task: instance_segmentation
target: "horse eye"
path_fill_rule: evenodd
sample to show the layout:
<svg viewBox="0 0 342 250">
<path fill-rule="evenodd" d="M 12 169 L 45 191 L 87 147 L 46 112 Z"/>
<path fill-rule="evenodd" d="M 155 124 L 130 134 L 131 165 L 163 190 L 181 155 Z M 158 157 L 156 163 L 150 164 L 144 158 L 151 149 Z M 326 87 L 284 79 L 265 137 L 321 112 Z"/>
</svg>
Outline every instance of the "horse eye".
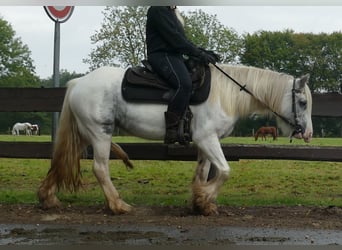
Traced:
<svg viewBox="0 0 342 250">
<path fill-rule="evenodd" d="M 306 100 L 303 100 L 299 101 L 299 104 L 301 108 L 306 109 L 307 105 L 307 101 Z"/>
</svg>

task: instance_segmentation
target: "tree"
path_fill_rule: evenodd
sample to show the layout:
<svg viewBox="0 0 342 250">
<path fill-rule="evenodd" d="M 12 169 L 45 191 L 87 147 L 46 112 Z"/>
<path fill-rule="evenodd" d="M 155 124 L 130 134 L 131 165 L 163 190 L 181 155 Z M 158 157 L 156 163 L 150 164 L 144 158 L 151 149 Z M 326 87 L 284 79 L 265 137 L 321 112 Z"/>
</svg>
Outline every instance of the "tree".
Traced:
<svg viewBox="0 0 342 250">
<path fill-rule="evenodd" d="M 85 74 L 73 72 L 71 73 L 65 69 L 61 69 L 59 75 L 59 80 L 60 78 L 59 84 L 60 82 L 60 87 L 65 87 L 68 81 L 69 81 L 76 78 L 83 76 Z M 53 85 L 53 76 L 50 77 L 46 79 L 41 80 L 41 86 L 46 87 L 52 87 Z"/>
<path fill-rule="evenodd" d="M 304 71 L 311 73 L 310 82 L 310 87 L 317 92 L 336 92 L 339 90 L 339 86 L 342 81 L 342 77 L 341 73 L 342 69 L 342 32 L 334 32 L 336 33 L 328 34 L 322 33 L 317 35 L 313 34 L 293 34 L 294 44 L 295 44 L 294 49 L 299 56 L 297 58 L 297 63 L 300 73 L 305 73 Z"/>
<path fill-rule="evenodd" d="M 35 74 L 35 68 L 33 65 L 33 61 L 31 58 L 31 53 L 27 45 L 23 44 L 20 38 L 15 37 L 15 32 L 9 23 L 0 17 L 0 86 L 5 87 L 16 87 L 39 86 L 39 78 Z"/>
<path fill-rule="evenodd" d="M 36 87 L 40 85 L 39 78 L 35 75 L 33 61 L 31 58 L 31 53 L 27 45 L 22 44 L 21 38 L 15 37 L 15 32 L 8 22 L 0 17 L 0 87 Z M 4 133 L 8 133 L 15 122 L 22 121 L 29 121 L 38 123 L 43 119 L 39 113 L 29 112 L 21 113 L 23 112 L 2 112 L 0 115 L 0 132 Z"/>
<path fill-rule="evenodd" d="M 286 71 L 288 68 L 288 64 L 294 61 L 292 52 L 293 44 L 291 35 L 294 31 L 287 30 L 284 32 L 272 32 L 262 31 L 252 34 L 253 35 L 248 34 L 245 36 L 244 43 L 244 47 L 245 49 L 242 55 L 241 62 L 244 64 L 250 65 L 262 68 L 266 68 L 277 71 Z"/>
<path fill-rule="evenodd" d="M 112 6 L 106 7 L 103 12 L 104 16 L 104 20 L 100 29 L 91 38 L 92 44 L 97 44 L 96 48 L 92 50 L 88 58 L 83 60 L 86 63 L 90 63 L 90 71 L 104 65 L 117 66 L 120 64 L 124 66 L 133 65 L 138 65 L 141 60 L 146 57 L 145 40 L 145 29 L 147 6 L 133 7 L 134 6 L 117 7 Z"/>
<path fill-rule="evenodd" d="M 216 15 L 210 15 L 206 13 L 201 10 L 195 10 L 197 11 L 188 12 L 187 15 L 183 15 L 185 22 L 185 31 L 187 36 L 192 42 L 198 46 L 203 48 L 212 50 L 219 54 L 221 58 L 222 63 L 239 63 L 239 56 L 242 52 L 243 44 L 243 40 L 239 36 L 235 30 L 227 28 L 219 22 Z"/>
<path fill-rule="evenodd" d="M 90 69 L 92 70 L 103 65 L 107 65 L 116 66 L 121 65 L 125 66 L 134 65 L 138 65 L 142 59 L 146 58 L 145 29 L 147 11 L 148 7 L 135 7 L 130 6 L 126 7 L 107 7 L 104 11 L 104 21 L 100 30 L 95 33 L 91 38 L 92 43 L 98 45 L 91 51 L 89 58 L 82 60 L 90 65 Z M 220 23 L 215 15 L 209 15 L 200 10 L 198 11 L 190 12 L 188 16 L 182 13 L 185 20 L 185 31 L 190 40 L 195 44 L 201 47 L 212 50 L 220 54 L 222 58 L 222 62 L 229 62 L 233 63 L 239 61 L 238 56 L 241 52 L 242 40 L 235 31 L 226 27 Z"/>
</svg>

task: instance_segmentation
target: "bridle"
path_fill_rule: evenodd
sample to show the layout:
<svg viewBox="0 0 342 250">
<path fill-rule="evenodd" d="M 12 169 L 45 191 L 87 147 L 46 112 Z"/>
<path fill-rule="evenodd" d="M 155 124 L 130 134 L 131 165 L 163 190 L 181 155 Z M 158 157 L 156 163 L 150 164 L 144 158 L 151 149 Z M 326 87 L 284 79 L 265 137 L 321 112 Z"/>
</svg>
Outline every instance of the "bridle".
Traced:
<svg viewBox="0 0 342 250">
<path fill-rule="evenodd" d="M 298 123 L 298 117 L 296 107 L 296 93 L 300 93 L 300 90 L 299 90 L 295 88 L 296 79 L 294 76 L 292 91 L 292 110 L 294 121 L 294 122 L 273 110 L 264 103 L 254 96 L 254 94 L 247 89 L 246 86 L 241 84 L 224 71 L 218 66 L 215 64 L 213 64 L 218 70 L 240 87 L 240 91 L 244 91 L 263 104 L 268 108 L 271 112 L 293 128 L 293 131 L 290 137 L 290 142 L 292 142 L 292 139 L 295 134 L 304 133 L 305 129 Z"/>
</svg>

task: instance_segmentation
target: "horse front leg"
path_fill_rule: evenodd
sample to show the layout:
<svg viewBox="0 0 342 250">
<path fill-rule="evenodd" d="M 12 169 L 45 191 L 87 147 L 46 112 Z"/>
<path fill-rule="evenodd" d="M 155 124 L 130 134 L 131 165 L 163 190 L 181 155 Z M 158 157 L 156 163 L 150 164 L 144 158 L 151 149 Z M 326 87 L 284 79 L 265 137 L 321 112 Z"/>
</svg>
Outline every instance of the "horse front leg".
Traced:
<svg viewBox="0 0 342 250">
<path fill-rule="evenodd" d="M 225 158 L 219 142 L 217 138 L 212 138 L 204 142 L 198 144 L 199 149 L 198 158 L 198 165 L 193 179 L 192 190 L 193 194 L 192 203 L 194 211 L 204 215 L 213 215 L 218 214 L 216 199 L 220 189 L 225 182 L 228 178 L 230 169 L 228 164 Z"/>
<path fill-rule="evenodd" d="M 214 189 L 213 191 L 214 185 L 208 185 L 208 181 L 212 179 L 215 174 L 216 169 L 204 155 L 199 149 L 198 158 L 198 164 L 196 170 L 195 175 L 193 179 L 192 190 L 193 195 L 192 198 L 192 202 L 193 212 L 205 215 L 217 214 L 217 205 L 215 204 L 216 196 Z"/>
</svg>

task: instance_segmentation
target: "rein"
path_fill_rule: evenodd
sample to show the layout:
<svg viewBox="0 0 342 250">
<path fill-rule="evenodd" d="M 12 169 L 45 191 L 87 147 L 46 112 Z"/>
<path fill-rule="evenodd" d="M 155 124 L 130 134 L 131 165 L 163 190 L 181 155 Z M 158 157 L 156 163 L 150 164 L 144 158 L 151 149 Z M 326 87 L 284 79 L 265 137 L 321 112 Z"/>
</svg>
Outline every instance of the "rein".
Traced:
<svg viewBox="0 0 342 250">
<path fill-rule="evenodd" d="M 296 134 L 304 132 L 302 126 L 298 123 L 297 118 L 295 95 L 298 90 L 295 89 L 295 83 L 296 79 L 294 78 L 293 82 L 292 93 L 292 111 L 294 115 L 294 123 L 290 120 L 279 114 L 266 105 L 257 98 L 255 97 L 253 93 L 246 88 L 246 85 L 241 84 L 233 78 L 227 73 L 218 66 L 215 64 L 213 64 L 218 70 L 240 87 L 240 91 L 244 91 L 260 102 L 264 104 L 271 112 L 293 128 L 294 129 L 292 133 L 290 138 L 290 142 L 292 142 L 292 137 Z"/>
</svg>

